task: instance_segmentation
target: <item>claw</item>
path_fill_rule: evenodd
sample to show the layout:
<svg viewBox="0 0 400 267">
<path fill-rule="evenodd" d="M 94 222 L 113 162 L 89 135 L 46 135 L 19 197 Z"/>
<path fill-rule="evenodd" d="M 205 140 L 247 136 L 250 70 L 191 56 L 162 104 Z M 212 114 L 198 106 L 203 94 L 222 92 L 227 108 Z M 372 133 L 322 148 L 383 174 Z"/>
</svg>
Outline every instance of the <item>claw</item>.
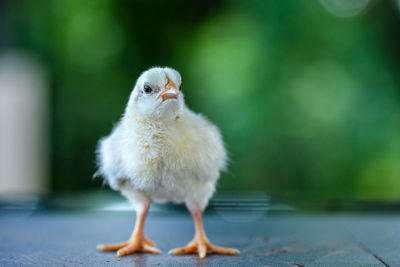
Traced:
<svg viewBox="0 0 400 267">
<path fill-rule="evenodd" d="M 206 244 L 202 243 L 198 245 L 198 251 L 199 257 L 203 259 L 204 258 L 206 257 L 207 249 Z"/>
</svg>

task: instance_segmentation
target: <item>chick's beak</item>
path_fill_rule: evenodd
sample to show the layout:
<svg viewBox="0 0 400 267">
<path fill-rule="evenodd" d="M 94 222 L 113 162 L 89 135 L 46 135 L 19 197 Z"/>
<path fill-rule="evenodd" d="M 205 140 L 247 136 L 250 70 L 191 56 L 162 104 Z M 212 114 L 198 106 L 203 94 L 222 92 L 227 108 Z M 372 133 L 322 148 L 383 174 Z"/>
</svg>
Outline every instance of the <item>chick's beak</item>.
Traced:
<svg viewBox="0 0 400 267">
<path fill-rule="evenodd" d="M 167 79 L 167 83 L 165 86 L 165 90 L 158 96 L 163 99 L 162 100 L 163 102 L 168 99 L 177 99 L 180 93 L 180 92 L 177 88 L 175 84 L 168 78 Z"/>
</svg>

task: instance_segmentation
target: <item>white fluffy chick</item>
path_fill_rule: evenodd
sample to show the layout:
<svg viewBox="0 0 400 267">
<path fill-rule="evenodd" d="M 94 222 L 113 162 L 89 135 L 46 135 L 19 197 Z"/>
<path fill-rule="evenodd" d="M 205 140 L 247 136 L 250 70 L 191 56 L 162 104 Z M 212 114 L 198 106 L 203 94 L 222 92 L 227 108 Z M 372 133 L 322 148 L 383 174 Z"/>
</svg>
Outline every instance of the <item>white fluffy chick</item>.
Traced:
<svg viewBox="0 0 400 267">
<path fill-rule="evenodd" d="M 162 202 L 171 201 L 177 203 L 185 203 L 194 220 L 195 228 L 195 235 L 192 241 L 185 247 L 173 249 L 171 253 L 176 254 L 197 252 L 201 259 L 208 253 L 231 254 L 239 253 L 237 249 L 215 246 L 209 242 L 205 233 L 202 222 L 202 214 L 215 190 L 215 185 L 221 170 L 225 168 L 227 156 L 219 130 L 204 117 L 189 110 L 184 103 L 184 98 L 181 89 L 181 76 L 175 69 L 154 67 L 141 74 L 131 94 L 123 116 L 110 135 L 100 140 L 98 148 L 98 173 L 104 177 L 112 189 L 121 191 L 123 195 L 133 203 L 136 211 L 136 221 L 134 230 L 130 239 L 126 242 L 115 244 L 102 244 L 97 247 L 104 251 L 117 251 L 118 257 L 139 251 L 155 253 L 160 252 L 149 239 L 144 236 L 144 223 L 151 201 Z"/>
</svg>

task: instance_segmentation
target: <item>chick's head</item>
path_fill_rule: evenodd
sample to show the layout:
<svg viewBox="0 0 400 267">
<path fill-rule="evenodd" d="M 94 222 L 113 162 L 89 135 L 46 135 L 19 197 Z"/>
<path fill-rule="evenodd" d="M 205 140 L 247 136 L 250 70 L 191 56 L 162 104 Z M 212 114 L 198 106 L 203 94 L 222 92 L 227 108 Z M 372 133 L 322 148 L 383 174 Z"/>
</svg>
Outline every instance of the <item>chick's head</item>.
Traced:
<svg viewBox="0 0 400 267">
<path fill-rule="evenodd" d="M 180 115 L 183 110 L 184 104 L 184 99 L 181 90 L 181 76 L 176 70 L 167 67 L 163 68 L 158 67 L 154 67 L 142 73 L 138 79 L 130 97 L 126 112 L 129 113 L 133 112 L 143 117 L 149 118 L 170 120 L 168 119 L 174 119 Z"/>
</svg>

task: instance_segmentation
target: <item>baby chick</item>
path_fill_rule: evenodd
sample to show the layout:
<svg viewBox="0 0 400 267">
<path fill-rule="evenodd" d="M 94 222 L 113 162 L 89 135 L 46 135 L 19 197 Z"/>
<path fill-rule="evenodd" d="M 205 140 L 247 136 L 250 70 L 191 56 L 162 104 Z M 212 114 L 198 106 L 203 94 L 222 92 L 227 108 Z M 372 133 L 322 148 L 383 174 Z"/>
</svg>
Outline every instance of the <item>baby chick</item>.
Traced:
<svg viewBox="0 0 400 267">
<path fill-rule="evenodd" d="M 154 253 L 160 252 L 149 239 L 144 236 L 144 223 L 151 202 L 166 202 L 185 203 L 194 220 L 195 230 L 194 238 L 187 246 L 170 250 L 174 254 L 197 252 L 201 259 L 205 257 L 207 253 L 230 254 L 237 254 L 238 250 L 231 248 L 225 248 L 211 244 L 206 235 L 202 222 L 202 214 L 215 190 L 215 185 L 221 170 L 225 168 L 227 156 L 219 130 L 204 117 L 191 111 L 186 107 L 181 89 L 181 76 L 175 69 L 154 67 L 141 74 L 131 94 L 123 116 L 110 135 L 101 139 L 97 151 L 99 168 L 98 173 L 103 176 L 112 189 L 121 191 L 124 196 L 133 203 L 136 211 L 136 221 L 134 230 L 129 240 L 123 243 L 98 245 L 98 249 L 105 251 L 117 251 L 117 256 L 124 256 L 138 251 Z"/>
</svg>

